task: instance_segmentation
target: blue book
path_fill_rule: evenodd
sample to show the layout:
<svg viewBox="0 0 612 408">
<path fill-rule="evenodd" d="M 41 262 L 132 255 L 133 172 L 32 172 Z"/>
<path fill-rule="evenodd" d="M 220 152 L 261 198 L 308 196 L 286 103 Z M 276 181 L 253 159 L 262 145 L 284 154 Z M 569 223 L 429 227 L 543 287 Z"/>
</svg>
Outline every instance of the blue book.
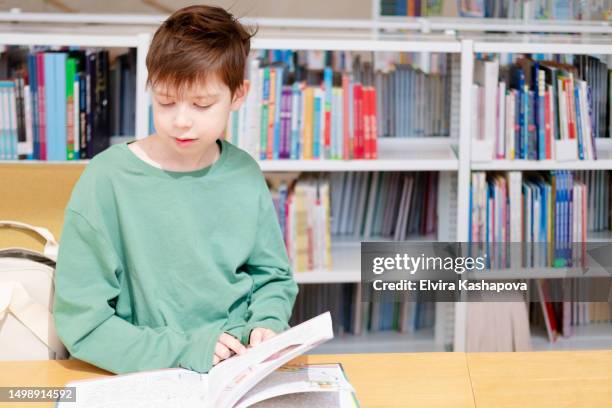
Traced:
<svg viewBox="0 0 612 408">
<path fill-rule="evenodd" d="M 7 101 L 9 101 L 9 97 L 5 97 L 5 95 L 9 96 L 9 89 L 14 86 L 12 81 L 0 81 L 0 115 L 2 115 L 0 123 L 4 124 L 0 128 L 0 160 L 11 160 L 10 149 L 10 127 L 9 123 L 10 119 L 10 101 L 7 106 Z"/>
<path fill-rule="evenodd" d="M 282 97 L 283 69 L 284 68 L 280 67 L 275 67 L 276 72 L 275 97 L 274 125 L 274 133 L 273 137 L 274 141 L 273 150 L 273 159 L 279 159 L 280 145 L 280 133 L 281 123 L 280 116 L 282 104 L 281 105 Z"/>
<path fill-rule="evenodd" d="M 10 112 L 9 119 L 9 156 L 11 160 L 18 160 L 18 139 L 17 126 L 18 128 L 17 119 L 17 107 L 16 103 L 17 93 L 17 88 L 15 83 L 13 81 L 13 85 L 8 88 L 9 103 L 10 107 L 9 112 Z"/>
<path fill-rule="evenodd" d="M 303 94 L 300 89 L 299 85 L 296 81 L 293 86 L 293 94 L 295 95 L 297 103 L 297 124 L 296 129 L 293 130 L 292 139 L 292 152 L 291 159 L 299 159 L 301 156 L 301 150 L 300 129 L 302 128 L 302 124 L 303 116 L 302 118 L 303 104 Z"/>
<path fill-rule="evenodd" d="M 528 142 L 527 151 L 527 158 L 531 160 L 536 160 L 538 157 L 537 135 L 536 122 L 536 112 L 534 104 L 536 99 L 534 91 L 529 91 L 528 93 L 527 116 L 526 114 L 527 122 L 527 144 Z"/>
<path fill-rule="evenodd" d="M 519 86 L 519 97 L 520 101 L 519 103 L 520 107 L 519 114 L 520 143 L 520 152 L 519 159 L 527 159 L 527 124 L 528 104 L 529 92 L 528 88 L 525 84 L 525 79 L 524 72 L 519 69 L 518 72 L 519 78 L 518 82 Z"/>
<path fill-rule="evenodd" d="M 321 128 L 321 119 L 322 99 L 319 93 L 318 96 L 316 91 L 314 96 L 313 119 L 313 158 L 317 159 L 320 158 L 320 150 Z"/>
<path fill-rule="evenodd" d="M 32 123 L 33 153 L 29 158 L 35 160 L 39 159 L 40 143 L 39 133 L 38 90 L 37 74 L 36 55 L 31 53 L 28 57 L 28 75 L 30 87 L 31 101 Z"/>
<path fill-rule="evenodd" d="M 567 226 L 567 185 L 566 180 L 567 180 L 565 171 L 560 171 L 560 178 L 559 176 L 561 187 L 561 212 L 560 216 L 561 228 L 560 241 L 561 250 L 560 254 L 561 260 L 561 266 L 566 266 L 566 256 Z"/>
<path fill-rule="evenodd" d="M 586 135 L 583 134 L 582 123 L 582 116 L 580 106 L 580 96 L 579 87 L 575 86 L 573 91 L 574 93 L 574 97 L 576 117 L 577 139 L 578 151 L 579 159 L 584 161 L 585 157 L 585 150 L 584 152 L 585 145 L 584 143 Z"/>
<path fill-rule="evenodd" d="M 567 249 L 567 255 L 568 265 L 571 266 L 573 265 L 572 253 L 573 239 L 573 183 L 573 174 L 570 170 L 567 173 L 568 201 L 568 226 Z"/>
<path fill-rule="evenodd" d="M 262 104 L 260 126 L 261 124 L 260 135 L 260 159 L 264 161 L 267 157 L 267 138 L 268 116 L 268 106 L 270 91 L 270 74 L 269 76 L 270 68 L 265 66 L 263 76 L 263 87 Z"/>
<path fill-rule="evenodd" d="M 545 126 L 545 94 L 540 92 L 542 87 L 545 93 L 546 87 L 546 83 L 541 84 L 539 74 L 541 71 L 538 67 L 538 63 L 536 60 L 534 70 L 536 83 L 535 88 L 536 100 L 535 100 L 537 116 L 536 117 L 536 123 L 538 140 L 537 147 L 537 158 L 540 160 L 545 160 L 546 158 Z"/>
<path fill-rule="evenodd" d="M 553 256 L 553 266 L 558 266 L 558 261 L 560 257 L 560 241 L 561 230 L 560 226 L 561 206 L 560 207 L 561 189 L 560 179 L 558 176 L 558 171 L 552 171 L 552 182 L 555 186 L 554 197 L 555 204 L 554 205 L 554 239 L 553 243 L 554 247 Z"/>
<path fill-rule="evenodd" d="M 56 116 L 54 110 L 56 102 L 55 99 L 55 67 L 53 55 L 52 53 L 44 53 L 45 100 L 46 148 L 47 160 L 52 160 L 55 156 L 56 143 L 57 135 L 55 122 Z"/>
<path fill-rule="evenodd" d="M 66 77 L 66 73 L 67 53 L 58 53 L 54 54 L 56 75 L 55 94 L 56 97 L 55 108 L 57 131 L 57 147 L 54 151 L 56 156 L 55 156 L 54 160 L 61 161 L 66 161 L 68 157 L 67 148 L 67 114 Z"/>
</svg>

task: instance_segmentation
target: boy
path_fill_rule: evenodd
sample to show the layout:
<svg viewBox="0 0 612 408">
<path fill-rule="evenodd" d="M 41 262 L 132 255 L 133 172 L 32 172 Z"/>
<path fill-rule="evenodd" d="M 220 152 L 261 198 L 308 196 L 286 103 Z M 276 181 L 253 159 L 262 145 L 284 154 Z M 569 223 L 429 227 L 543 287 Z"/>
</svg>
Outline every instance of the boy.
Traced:
<svg viewBox="0 0 612 408">
<path fill-rule="evenodd" d="M 286 328 L 297 293 L 269 190 L 257 164 L 247 153 L 221 139 L 230 111 L 237 110 L 244 101 L 249 85 L 244 79 L 245 61 L 249 52 L 251 35 L 226 11 L 218 7 L 192 6 L 175 12 L 155 33 L 147 58 L 148 81 L 153 97 L 153 112 L 156 134 L 132 143 L 113 146 L 91 160 L 76 186 L 66 210 L 56 274 L 54 318 L 58 334 L 73 356 L 115 373 L 121 373 L 178 366 L 202 372 L 235 353 L 244 353 L 245 345 L 254 346 Z"/>
</svg>

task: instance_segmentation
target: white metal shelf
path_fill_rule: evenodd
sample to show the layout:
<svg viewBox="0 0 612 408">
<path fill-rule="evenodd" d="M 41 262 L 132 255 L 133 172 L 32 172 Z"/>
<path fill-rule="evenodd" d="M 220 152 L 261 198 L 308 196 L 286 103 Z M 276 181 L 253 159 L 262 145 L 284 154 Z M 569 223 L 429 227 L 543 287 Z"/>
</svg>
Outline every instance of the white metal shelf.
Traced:
<svg viewBox="0 0 612 408">
<path fill-rule="evenodd" d="M 558 337 L 555 342 L 550 342 L 545 331 L 539 328 L 532 332 L 532 346 L 535 351 L 558 350 L 598 349 L 610 349 L 612 342 L 612 323 L 590 323 L 582 326 L 571 326 L 572 334 L 567 337 Z"/>
<path fill-rule="evenodd" d="M 317 270 L 301 272 L 294 272 L 294 278 L 296 282 L 304 284 L 327 283 L 355 283 L 361 281 L 361 258 L 360 254 L 361 242 L 376 241 L 389 241 L 389 238 L 377 237 L 361 238 L 353 236 L 346 235 L 342 236 L 332 236 L 331 252 L 332 258 L 332 266 L 331 270 Z M 426 235 L 424 236 L 411 236 L 405 241 L 420 242 L 429 242 L 436 241 L 435 235 Z"/>
<path fill-rule="evenodd" d="M 456 140 L 445 137 L 415 137 L 399 138 L 385 137 L 378 139 L 378 158 L 374 160 L 295 160 L 265 160 L 259 161 L 260 166 L 263 171 L 276 172 L 324 171 L 458 171 L 459 163 L 455 151 Z"/>
<path fill-rule="evenodd" d="M 472 32 L 476 31 L 535 32 L 612 34 L 612 27 L 608 21 L 558 21 L 511 19 L 477 18 L 383 16 L 373 13 L 373 19 L 317 19 L 245 17 L 240 20 L 245 24 L 256 25 L 263 28 L 288 28 L 361 30 L 384 29 L 393 29 L 427 31 L 445 31 L 450 30 Z M 8 22 L 54 24 L 97 24 L 139 26 L 143 27 L 152 26 L 157 26 L 166 19 L 169 15 L 157 14 L 127 14 L 59 13 L 5 12 L 0 12 L 0 21 Z"/>
<path fill-rule="evenodd" d="M 359 51 L 414 52 L 438 52 L 457 53 L 461 51 L 461 45 L 459 41 L 455 40 L 437 41 L 425 39 L 417 41 L 384 40 L 384 39 L 377 40 L 367 39 L 362 40 L 356 39 L 319 39 L 313 38 L 309 39 L 280 37 L 276 38 L 260 38 L 256 37 L 252 39 L 251 49 L 281 49 L 304 50 L 336 50 Z"/>
<path fill-rule="evenodd" d="M 574 160 L 568 161 L 546 160 L 508 160 L 472 161 L 471 166 L 471 170 L 478 171 L 515 171 L 548 170 L 612 170 L 612 139 L 602 138 L 596 138 L 597 156 L 597 160 Z"/>
<path fill-rule="evenodd" d="M 386 331 L 368 332 L 358 335 L 348 334 L 340 335 L 329 341 L 324 343 L 306 354 L 330 354 L 353 353 L 370 353 L 393 352 L 424 352 L 445 351 L 444 346 L 435 342 L 433 329 L 419 329 L 414 332 L 402 333 L 395 331 Z"/>
<path fill-rule="evenodd" d="M 612 54 L 612 43 L 609 38 L 602 39 L 569 37 L 563 38 L 552 38 L 544 36 L 524 35 L 521 41 L 496 39 L 476 39 L 474 42 L 474 52 L 479 53 L 533 53 L 556 54 Z"/>
<path fill-rule="evenodd" d="M 141 43 L 137 35 L 102 35 L 80 34 L 33 33 L 5 32 L 0 32 L 0 45 L 37 45 L 60 46 L 104 47 L 138 47 Z"/>
<path fill-rule="evenodd" d="M 542 171 L 547 170 L 612 170 L 612 159 L 606 159 L 602 160 L 585 160 L 565 161 L 543 160 L 539 161 L 535 160 L 493 160 L 489 162 L 473 162 L 471 165 L 471 170 L 476 171 L 534 171 L 538 170 Z"/>
<path fill-rule="evenodd" d="M 533 32 L 566 33 L 607 34 L 612 34 L 612 25 L 605 21 L 567 21 L 510 19 L 494 18 L 428 17 L 384 16 L 379 16 L 378 21 L 378 28 L 431 31 L 448 31 L 483 32 L 487 31 L 500 32 Z"/>
<path fill-rule="evenodd" d="M 371 160 L 279 160 L 259 161 L 260 168 L 265 172 L 327 172 L 350 171 L 455 171 L 459 168 L 456 160 L 419 159 L 415 158 L 412 160 L 387 160 L 383 159 Z"/>
</svg>

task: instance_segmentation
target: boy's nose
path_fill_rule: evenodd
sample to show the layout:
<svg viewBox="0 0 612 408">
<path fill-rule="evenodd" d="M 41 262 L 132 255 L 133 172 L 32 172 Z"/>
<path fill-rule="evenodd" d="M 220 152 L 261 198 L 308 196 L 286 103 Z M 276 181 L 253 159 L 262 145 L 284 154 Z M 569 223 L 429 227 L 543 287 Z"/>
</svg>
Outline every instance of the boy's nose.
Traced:
<svg viewBox="0 0 612 408">
<path fill-rule="evenodd" d="M 174 119 L 174 125 L 179 128 L 187 128 L 191 127 L 192 123 L 191 119 L 190 119 L 183 108 L 179 108 L 176 115 Z"/>
</svg>

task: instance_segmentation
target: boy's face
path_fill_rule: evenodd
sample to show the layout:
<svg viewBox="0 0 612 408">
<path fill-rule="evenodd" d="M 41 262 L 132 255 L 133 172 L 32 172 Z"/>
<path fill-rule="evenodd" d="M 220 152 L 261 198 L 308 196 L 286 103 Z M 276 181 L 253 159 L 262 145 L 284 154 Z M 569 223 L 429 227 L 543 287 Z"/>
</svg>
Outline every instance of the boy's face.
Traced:
<svg viewBox="0 0 612 408">
<path fill-rule="evenodd" d="M 181 155 L 188 156 L 196 156 L 204 154 L 209 147 L 214 145 L 216 139 L 221 138 L 225 130 L 230 111 L 238 109 L 243 102 L 249 86 L 248 81 L 232 95 L 228 86 L 215 75 L 211 75 L 203 85 L 187 88 L 179 93 L 162 84 L 152 87 L 153 111 L 153 118 L 156 131 L 165 147 Z"/>
</svg>

